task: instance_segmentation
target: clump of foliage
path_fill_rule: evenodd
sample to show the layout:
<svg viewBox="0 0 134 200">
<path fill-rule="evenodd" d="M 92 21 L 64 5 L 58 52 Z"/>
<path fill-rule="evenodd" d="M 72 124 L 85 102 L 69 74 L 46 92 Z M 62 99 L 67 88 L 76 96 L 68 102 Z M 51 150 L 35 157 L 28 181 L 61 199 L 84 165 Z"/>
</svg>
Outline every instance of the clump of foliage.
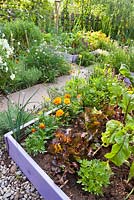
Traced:
<svg viewBox="0 0 134 200">
<path fill-rule="evenodd" d="M 49 139 L 53 138 L 53 133 L 57 127 L 56 121 L 54 117 L 46 116 L 41 115 L 39 121 L 40 122 L 37 122 L 32 126 L 28 129 L 27 128 L 26 134 L 28 134 L 28 137 L 26 138 L 24 146 L 28 152 L 29 153 L 35 156 L 36 155 L 39 153 L 44 153 L 46 150 L 46 144 Z M 30 134 L 31 133 L 33 134 Z"/>
<path fill-rule="evenodd" d="M 118 82 L 118 80 L 116 76 L 115 77 L 111 70 L 112 69 L 101 69 L 97 68 L 93 71 L 95 72 L 90 76 L 88 80 L 87 80 L 80 78 L 73 79 L 68 83 L 67 83 L 65 87 L 67 92 L 74 96 L 80 95 L 81 104 L 83 104 L 83 107 L 94 107 L 98 110 L 102 108 L 105 103 L 107 105 L 110 101 L 111 96 L 113 96 L 113 92 L 111 88 L 114 88 L 113 84 L 119 87 L 126 87 L 120 82 Z"/>
<path fill-rule="evenodd" d="M 3 27 L 2 31 L 7 39 L 9 43 L 13 48 L 14 46 L 15 53 L 18 54 L 22 51 L 25 51 L 35 44 L 39 44 L 42 40 L 43 38 L 43 34 L 37 26 L 32 22 L 21 20 L 16 20 L 15 23 L 11 21 L 12 22 L 6 22 Z"/>
<path fill-rule="evenodd" d="M 12 117 L 12 109 L 10 109 L 10 101 L 8 104 L 8 111 L 7 109 L 6 114 L 8 125 L 10 128 L 10 129 L 13 133 L 14 138 L 19 142 L 20 142 L 24 135 L 24 134 L 21 130 L 24 126 L 26 122 L 30 120 L 30 119 L 34 117 L 35 116 L 32 116 L 31 112 L 26 112 L 27 105 L 31 102 L 30 101 L 35 94 L 36 92 L 31 96 L 30 97 L 25 103 L 25 95 L 23 98 L 21 103 L 20 100 L 20 96 L 19 98 L 17 107 L 16 111 L 15 115 L 16 114 L 15 118 Z"/>
<path fill-rule="evenodd" d="M 42 43 L 39 47 L 35 46 L 30 49 L 30 51 L 27 56 L 25 61 L 26 67 L 26 69 L 33 68 L 31 67 L 35 67 L 38 69 L 42 72 L 42 77 L 41 75 L 40 81 L 51 82 L 53 82 L 57 76 L 63 75 L 68 73 L 70 69 L 70 68 L 69 64 L 65 61 L 65 59 L 54 51 L 54 49 L 48 46 L 47 45 L 46 43 Z"/>
<path fill-rule="evenodd" d="M 95 56 L 91 53 L 86 51 L 85 51 L 81 52 L 82 53 L 78 56 L 80 57 L 78 58 L 76 63 L 82 65 L 80 66 L 85 66 L 86 67 L 92 64 L 94 64 L 95 60 Z"/>
<path fill-rule="evenodd" d="M 16 76 L 13 87 L 11 88 L 14 90 L 16 90 L 32 86 L 38 83 L 42 75 L 42 72 L 38 69 L 35 67 L 33 67 L 29 69 L 25 69 L 24 62 L 23 64 L 20 60 L 20 63 L 16 64 L 17 68 L 16 66 Z"/>
<path fill-rule="evenodd" d="M 80 163 L 80 170 L 78 172 L 79 179 L 78 179 L 77 183 L 80 183 L 82 185 L 82 189 L 85 191 L 98 195 L 103 194 L 103 187 L 107 187 L 110 183 L 111 170 L 107 162 L 103 162 L 99 160 L 95 159 L 91 160 L 91 161 L 84 159 L 79 161 Z"/>
<path fill-rule="evenodd" d="M 3 135 L 12 129 L 12 125 L 9 122 L 8 116 L 10 115 L 13 121 L 14 125 L 14 128 L 16 123 L 16 122 L 19 109 L 20 108 L 16 105 L 14 105 L 10 103 L 8 107 L 8 110 L 6 111 L 0 112 L 0 135 Z M 25 111 L 23 111 L 23 115 L 22 113 L 23 117 L 27 120 L 24 122 L 27 122 L 33 119 L 34 117 L 34 115 L 30 114 Z M 23 122 L 20 124 L 23 125 Z"/>
<path fill-rule="evenodd" d="M 105 63 L 105 65 L 109 65 L 111 67 L 116 70 L 117 73 L 119 73 L 119 70 L 122 64 L 124 64 L 128 66 L 131 71 L 133 71 L 134 69 L 133 64 L 134 60 L 133 51 L 132 53 L 131 49 L 128 48 L 128 50 L 126 50 L 118 46 L 119 47 L 117 47 L 109 53 L 109 56 L 108 54 L 105 58 L 104 56 L 103 63 Z"/>
</svg>

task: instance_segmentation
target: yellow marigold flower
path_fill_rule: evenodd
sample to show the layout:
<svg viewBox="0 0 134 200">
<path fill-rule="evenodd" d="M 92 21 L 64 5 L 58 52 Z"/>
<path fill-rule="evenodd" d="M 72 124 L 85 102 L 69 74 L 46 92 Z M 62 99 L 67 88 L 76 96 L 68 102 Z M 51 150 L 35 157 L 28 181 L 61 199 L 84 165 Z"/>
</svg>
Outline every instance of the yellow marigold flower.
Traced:
<svg viewBox="0 0 134 200">
<path fill-rule="evenodd" d="M 64 101 L 65 104 L 70 104 L 70 99 L 69 98 L 65 98 Z"/>
<path fill-rule="evenodd" d="M 63 115 L 64 113 L 65 112 L 61 109 L 60 109 L 56 111 L 56 117 L 59 117 Z"/>
<path fill-rule="evenodd" d="M 40 123 L 39 126 L 39 128 L 44 129 L 46 127 L 44 123 Z"/>
<path fill-rule="evenodd" d="M 71 95 L 70 94 L 66 94 L 65 93 L 64 98 L 71 98 Z"/>
<path fill-rule="evenodd" d="M 61 97 L 56 97 L 53 101 L 54 104 L 57 105 L 61 104 Z"/>
</svg>

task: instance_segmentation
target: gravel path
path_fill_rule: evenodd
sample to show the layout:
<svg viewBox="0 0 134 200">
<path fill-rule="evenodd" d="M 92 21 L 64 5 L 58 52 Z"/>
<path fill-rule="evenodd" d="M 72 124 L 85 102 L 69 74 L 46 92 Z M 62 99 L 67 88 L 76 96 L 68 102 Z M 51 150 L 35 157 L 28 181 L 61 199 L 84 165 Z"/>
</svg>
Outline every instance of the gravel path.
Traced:
<svg viewBox="0 0 134 200">
<path fill-rule="evenodd" d="M 0 141 L 0 200 L 39 200 L 43 199 L 39 194 L 32 184 L 30 183 L 24 175 L 19 169 L 13 161 L 11 160 L 6 151 L 5 145 L 3 140 L 1 138 Z"/>
</svg>

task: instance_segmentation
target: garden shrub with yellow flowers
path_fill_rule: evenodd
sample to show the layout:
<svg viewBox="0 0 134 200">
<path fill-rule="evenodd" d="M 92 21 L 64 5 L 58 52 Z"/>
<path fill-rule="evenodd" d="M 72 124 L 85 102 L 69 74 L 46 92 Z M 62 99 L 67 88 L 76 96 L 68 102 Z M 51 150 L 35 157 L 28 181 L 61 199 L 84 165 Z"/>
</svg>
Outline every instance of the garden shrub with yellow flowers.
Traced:
<svg viewBox="0 0 134 200">
<path fill-rule="evenodd" d="M 129 192 L 123 192 L 118 198 L 124 197 L 128 195 L 131 196 L 130 192 L 133 192 L 134 170 L 134 163 L 133 159 L 134 155 L 134 94 L 133 81 L 131 78 L 131 85 L 128 86 L 109 69 L 96 69 L 88 80 L 76 77 L 71 80 L 66 84 L 64 94 L 58 95 L 50 101 L 51 108 L 55 109 L 49 116 L 42 112 L 39 117 L 40 120 L 24 131 L 27 136 L 22 145 L 33 157 L 53 178 L 56 183 L 64 188 L 64 185 L 68 185 L 70 191 L 72 186 L 69 177 L 73 178 L 75 175 L 75 184 L 78 189 L 78 195 L 81 190 L 81 199 L 90 198 L 92 194 L 97 199 L 101 197 L 102 200 L 107 196 L 111 197 L 113 185 L 118 179 L 119 185 L 124 181 L 124 191 L 128 183 L 129 183 Z M 48 164 L 48 159 L 44 165 L 43 162 L 43 156 L 50 156 L 49 162 L 52 164 L 47 169 L 45 168 Z M 120 71 L 122 75 L 123 73 L 130 74 L 124 67 Z M 83 188 L 80 190 L 79 184 Z M 122 169 L 126 170 L 123 173 Z M 82 192 L 83 189 L 86 192 Z"/>
</svg>

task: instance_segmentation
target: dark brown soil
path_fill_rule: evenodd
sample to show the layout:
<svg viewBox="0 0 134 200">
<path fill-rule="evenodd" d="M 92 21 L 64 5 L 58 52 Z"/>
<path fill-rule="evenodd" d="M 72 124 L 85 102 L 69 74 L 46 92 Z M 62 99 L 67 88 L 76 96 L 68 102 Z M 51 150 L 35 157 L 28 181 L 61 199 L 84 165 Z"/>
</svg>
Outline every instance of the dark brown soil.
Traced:
<svg viewBox="0 0 134 200">
<path fill-rule="evenodd" d="M 76 177 L 78 177 L 74 174 L 67 174 L 64 178 L 64 174 L 59 171 L 59 174 L 58 172 L 58 168 L 52 163 L 53 157 L 53 156 L 47 153 L 48 154 L 43 155 L 41 154 L 36 157 L 34 157 L 34 159 L 41 167 L 54 181 L 70 198 L 72 200 L 125 200 L 126 196 L 129 194 L 132 189 L 134 185 L 134 181 L 130 181 L 128 184 L 126 180 L 127 180 L 128 175 L 129 171 L 129 169 L 126 165 L 122 165 L 122 167 L 117 167 L 112 164 L 111 165 L 112 170 L 114 173 L 112 177 L 111 176 L 110 185 L 106 188 L 104 188 L 104 196 L 98 196 L 90 194 L 81 190 L 81 186 L 80 185 L 76 183 Z M 130 195 L 129 200 L 134 200 L 134 195 Z"/>
<path fill-rule="evenodd" d="M 99 196 L 86 192 L 81 189 L 81 185 L 77 183 L 77 173 L 73 173 L 65 172 L 62 168 L 61 166 L 57 165 L 56 160 L 55 154 L 53 154 L 53 155 L 49 153 L 49 149 L 48 147 L 48 152 L 45 154 L 39 154 L 33 158 L 38 164 L 54 181 L 70 198 L 72 200 L 134 200 L 134 192 L 130 194 L 132 190 L 134 187 L 134 179 L 129 182 L 130 183 L 127 182 L 129 171 L 129 167 L 125 164 L 124 164 L 120 167 L 115 166 L 113 163 L 110 163 L 111 171 L 112 169 L 113 174 L 110 179 L 110 185 L 106 188 L 104 188 L 103 192 L 103 196 Z M 76 122 L 78 123 L 73 123 L 72 132 L 72 134 L 82 133 L 86 130 L 83 129 L 83 123 L 79 120 L 77 118 Z M 102 160 L 105 160 L 104 155 L 108 152 L 110 152 L 111 147 L 106 148 L 102 147 L 97 152 L 91 159 L 94 158 Z M 96 138 L 99 142 L 100 138 L 100 137 Z M 131 159 L 131 163 L 133 159 L 134 160 L 132 157 Z M 69 160 L 73 160 L 72 158 L 70 159 L 69 157 Z M 129 195 L 128 199 L 126 197 Z M 63 131 L 64 133 L 64 129 L 63 127 Z M 97 135 L 100 136 L 100 134 Z M 80 148 L 82 148 L 81 145 Z"/>
</svg>

